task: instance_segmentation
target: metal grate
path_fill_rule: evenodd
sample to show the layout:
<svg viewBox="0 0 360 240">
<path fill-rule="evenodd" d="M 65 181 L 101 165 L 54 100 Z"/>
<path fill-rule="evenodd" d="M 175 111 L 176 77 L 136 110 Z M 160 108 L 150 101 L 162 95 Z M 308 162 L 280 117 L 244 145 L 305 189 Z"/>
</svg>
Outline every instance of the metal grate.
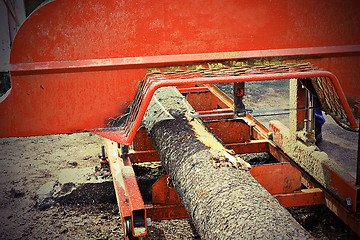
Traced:
<svg viewBox="0 0 360 240">
<path fill-rule="evenodd" d="M 332 116 L 337 123 L 342 123 L 341 127 L 350 126 L 350 123 L 345 111 L 345 110 L 341 102 L 331 78 L 327 77 L 317 77 L 311 79 L 316 92 L 324 111 L 328 114 Z"/>
<path fill-rule="evenodd" d="M 304 72 L 314 70 L 318 70 L 318 68 L 310 64 L 304 63 L 306 64 L 286 64 L 282 65 L 262 66 L 252 66 L 232 67 L 226 66 L 221 68 L 201 69 L 192 70 L 186 71 L 166 72 L 162 73 L 148 73 L 143 80 L 131 107 L 130 114 L 126 121 L 121 127 L 124 131 L 124 133 L 128 135 L 138 113 L 142 102 L 144 97 L 147 93 L 150 87 L 157 82 L 166 80 L 174 81 L 174 85 L 177 85 L 175 81 L 184 80 L 193 80 L 199 78 L 210 78 L 231 77 L 235 77 L 246 74 L 248 75 L 257 74 L 283 73 L 296 72 Z"/>
<path fill-rule="evenodd" d="M 196 79 L 194 78 L 207 78 L 224 77 L 239 76 L 245 74 L 261 74 L 280 73 L 299 72 L 303 72 L 320 69 L 308 63 L 304 63 L 302 64 L 287 64 L 279 65 L 257 66 L 250 66 L 232 67 L 224 65 L 223 67 L 219 68 L 214 68 L 198 69 L 194 70 L 170 72 L 158 73 L 151 73 L 146 76 L 145 79 L 152 79 L 160 81 L 163 80 Z"/>
<path fill-rule="evenodd" d="M 344 96 L 341 100 L 338 93 L 343 94 L 341 89 L 336 88 L 333 82 L 337 80 L 335 76 L 329 72 L 323 71 L 309 63 L 303 63 L 299 64 L 291 64 L 260 66 L 244 66 L 236 67 L 224 66 L 220 68 L 206 68 L 191 70 L 179 70 L 172 72 L 148 73 L 142 81 L 130 109 L 126 119 L 122 124 L 114 126 L 110 126 L 110 128 L 98 129 L 93 132 L 116 141 L 122 144 L 130 145 L 134 137 L 154 93 L 157 88 L 165 86 L 176 86 L 192 84 L 207 84 L 232 82 L 269 80 L 299 78 L 311 78 L 324 110 L 343 124 L 351 128 L 357 127 L 355 120 L 350 121 L 349 117 L 353 117 L 350 111 Z M 343 108 L 346 104 L 348 111 Z M 101 131 L 107 133 L 101 135 Z M 111 135 L 116 136 L 111 138 Z"/>
</svg>

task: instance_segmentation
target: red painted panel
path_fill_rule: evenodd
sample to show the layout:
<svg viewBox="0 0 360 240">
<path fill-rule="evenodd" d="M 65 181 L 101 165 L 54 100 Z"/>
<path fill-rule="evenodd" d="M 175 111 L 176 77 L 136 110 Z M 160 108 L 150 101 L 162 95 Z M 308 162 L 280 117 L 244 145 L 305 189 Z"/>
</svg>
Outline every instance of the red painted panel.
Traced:
<svg viewBox="0 0 360 240">
<path fill-rule="evenodd" d="M 360 43 L 359 17 L 360 3 L 356 1 L 309 1 L 283 0 L 274 2 L 270 0 L 238 1 L 234 0 L 223 3 L 215 0 L 191 1 L 177 1 L 170 4 L 166 0 L 158 1 L 124 1 L 79 0 L 75 2 L 69 0 L 53 1 L 31 15 L 22 27 L 13 45 L 14 49 L 11 55 L 11 63 L 22 62 L 40 62 L 52 60 L 68 60 L 143 56 L 190 53 L 223 52 L 240 50 L 269 49 L 345 45 L 354 45 Z M 24 31 L 30 29 L 34 31 Z"/>
<path fill-rule="evenodd" d="M 293 192 L 296 190 L 300 190 L 301 186 L 301 175 L 299 171 L 289 163 L 283 164 L 275 164 L 267 165 L 253 166 L 250 170 L 251 175 L 271 194 L 288 193 Z"/>
<path fill-rule="evenodd" d="M 136 82 L 132 79 L 140 79 L 145 74 L 145 70 L 120 70 L 121 71 L 69 73 L 47 74 L 24 76 L 18 76 L 12 79 L 12 88 L 9 97 L 4 100 L 0 105 L 0 134 L 2 137 L 7 136 L 18 136 L 39 135 L 82 131 L 90 126 L 104 126 L 110 117 L 119 116 L 125 109 L 130 102 L 128 97 L 136 94 Z M 120 84 L 119 79 L 123 80 Z"/>
<path fill-rule="evenodd" d="M 146 207 L 146 209 L 147 217 L 151 218 L 152 221 L 158 221 L 166 219 L 186 218 L 190 217 L 189 216 L 186 210 L 182 204 L 168 205 L 156 205 L 148 204 L 144 206 Z"/>
<path fill-rule="evenodd" d="M 169 182 L 168 175 L 164 175 L 160 178 L 159 178 L 152 188 L 152 203 L 155 204 L 167 205 L 176 204 L 181 204 L 181 202 L 173 186 L 170 186 L 171 183 Z"/>
<path fill-rule="evenodd" d="M 30 65 L 43 61 L 48 66 L 64 63 L 71 65 L 73 60 L 89 60 L 88 64 L 105 64 L 109 58 L 135 57 L 138 62 L 145 56 L 208 53 L 210 59 L 211 53 L 228 52 L 237 52 L 240 59 L 241 51 L 309 47 L 360 45 L 360 1 L 309 1 L 285 0 L 277 1 L 265 0 L 220 2 L 215 0 L 187 1 L 175 1 L 170 4 L 166 0 L 146 1 L 57 0 L 49 3 L 32 14 L 21 27 L 12 46 L 11 64 L 21 64 Z M 137 82 L 143 79 L 145 70 L 121 71 L 110 68 L 95 70 L 80 70 L 70 73 L 44 73 L 33 75 L 12 75 L 12 91 L 6 100 L 0 104 L 0 137 L 50 134 L 81 131 L 85 129 L 99 127 L 109 118 L 121 114 L 135 94 Z M 345 93 L 353 99 L 360 98 L 359 78 L 357 72 L 360 61 L 358 56 L 342 58 L 334 58 L 310 60 L 328 70 L 334 72 L 342 82 Z"/>
<path fill-rule="evenodd" d="M 233 121 L 221 121 L 219 122 L 211 122 L 207 123 L 207 125 L 216 135 L 222 142 L 226 144 L 233 143 L 237 143 L 241 142 L 250 141 L 251 137 L 250 136 L 250 129 L 248 125 L 246 123 Z"/>
</svg>

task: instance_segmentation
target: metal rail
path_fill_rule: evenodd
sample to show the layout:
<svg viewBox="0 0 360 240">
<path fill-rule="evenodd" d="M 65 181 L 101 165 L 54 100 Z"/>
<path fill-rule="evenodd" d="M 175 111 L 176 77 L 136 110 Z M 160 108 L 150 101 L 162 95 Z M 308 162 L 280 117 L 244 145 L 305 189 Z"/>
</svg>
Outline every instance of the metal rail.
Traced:
<svg viewBox="0 0 360 240">
<path fill-rule="evenodd" d="M 267 50 L 254 50 L 230 52 L 207 53 L 151 56 L 99 59 L 72 60 L 68 61 L 53 61 L 45 62 L 23 63 L 18 63 L 10 64 L 10 71 L 12 75 L 37 74 L 65 72 L 64 73 L 84 71 L 95 70 L 128 69 L 144 68 L 166 66 L 170 66 L 186 64 L 194 64 L 202 62 L 217 61 L 226 61 L 244 59 L 279 57 L 335 57 L 356 55 L 360 55 L 360 45 L 346 45 L 344 46 L 312 47 L 308 48 L 271 49 Z"/>
</svg>

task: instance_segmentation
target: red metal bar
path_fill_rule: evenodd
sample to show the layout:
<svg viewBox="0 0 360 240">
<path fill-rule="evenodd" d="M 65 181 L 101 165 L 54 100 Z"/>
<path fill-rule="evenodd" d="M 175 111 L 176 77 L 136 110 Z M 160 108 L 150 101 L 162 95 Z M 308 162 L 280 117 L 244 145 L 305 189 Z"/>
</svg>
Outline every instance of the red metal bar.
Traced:
<svg viewBox="0 0 360 240">
<path fill-rule="evenodd" d="M 248 153 L 263 152 L 268 152 L 269 150 L 269 145 L 270 147 L 268 140 L 250 140 L 252 141 L 248 141 L 240 143 L 229 143 L 225 144 L 226 148 L 234 150 L 236 154 Z M 135 151 L 130 151 L 127 155 L 132 163 L 151 162 L 161 161 L 158 155 L 156 150 L 133 150 Z"/>
<path fill-rule="evenodd" d="M 346 179 L 339 174 L 333 169 L 331 167 L 324 163 L 322 166 L 324 173 L 330 175 L 331 190 L 336 192 L 341 198 L 342 199 L 351 199 L 352 203 L 352 205 L 348 206 L 351 211 L 353 212 L 357 212 L 357 209 L 360 203 L 359 204 L 359 199 L 358 199 L 360 191 L 360 187 L 355 186 L 355 181 L 347 179 Z"/>
<path fill-rule="evenodd" d="M 306 173 L 302 172 L 302 183 L 305 187 L 312 188 L 319 188 L 323 190 L 325 205 L 334 213 L 359 236 L 360 236 L 360 219 L 358 213 L 351 212 L 349 209 L 344 206 L 344 203 L 339 202 L 339 200 L 332 196 L 329 192 L 330 191 L 325 190 L 310 176 Z"/>
<path fill-rule="evenodd" d="M 273 155 L 279 162 L 291 162 L 291 160 L 282 150 L 275 146 L 271 144 L 267 145 L 269 146 L 269 153 Z"/>
<path fill-rule="evenodd" d="M 198 87 L 194 85 L 193 86 L 189 87 L 191 86 L 184 86 L 178 87 L 179 92 L 182 93 L 190 93 L 203 92 L 207 92 L 208 90 L 208 88 L 206 87 Z"/>
<path fill-rule="evenodd" d="M 112 175 L 116 193 L 117 200 L 122 221 L 124 229 L 127 229 L 125 221 L 131 216 L 131 223 L 132 235 L 137 237 L 146 235 L 147 232 L 146 215 L 144 204 L 142 198 L 131 163 L 128 157 L 124 158 L 120 157 L 117 148 L 117 143 L 106 140 L 106 144 L 108 155 L 109 163 Z M 130 234 L 125 231 L 125 234 Z"/>
<path fill-rule="evenodd" d="M 228 149 L 230 149 L 234 150 L 236 154 L 250 153 L 261 152 L 268 152 L 269 150 L 269 144 L 268 140 L 250 140 L 252 141 L 248 141 L 240 143 L 233 143 L 225 144 Z"/>
<path fill-rule="evenodd" d="M 325 200 L 323 191 L 319 188 L 314 188 L 312 189 L 306 189 L 299 191 L 293 192 L 295 193 L 277 194 L 273 195 L 280 203 L 282 206 L 286 207 L 306 206 L 312 205 L 325 204 Z"/>
<path fill-rule="evenodd" d="M 208 61 L 235 60 L 257 58 L 276 57 L 307 56 L 326 57 L 360 55 L 360 45 L 349 45 L 345 46 L 334 46 L 322 47 L 300 48 L 279 49 L 259 50 L 242 51 L 232 52 L 205 53 L 197 54 L 164 55 L 160 56 L 150 56 L 117 58 L 99 59 L 76 60 L 62 61 L 37 62 L 29 64 L 30 63 L 18 63 L 10 65 L 10 70 L 13 75 L 30 74 L 38 74 L 51 73 L 89 71 L 120 69 L 125 69 L 146 68 L 163 66 L 187 64 L 193 64 Z"/>
<path fill-rule="evenodd" d="M 359 236 L 360 236 L 360 219 L 358 215 L 356 215 L 348 210 L 333 197 L 330 194 L 326 193 L 325 196 L 325 205 L 334 213 Z"/>
<path fill-rule="evenodd" d="M 126 217 L 131 216 L 130 206 L 126 200 L 126 192 L 123 181 L 122 176 L 122 169 L 121 169 L 124 165 L 121 159 L 118 163 L 119 157 L 117 151 L 114 145 L 114 143 L 109 140 L 105 140 L 106 145 L 106 149 L 108 154 L 108 162 L 109 162 L 115 189 L 117 200 L 119 206 L 119 210 L 122 217 L 122 218 Z"/>
<path fill-rule="evenodd" d="M 168 219 L 185 218 L 189 217 L 189 216 L 186 210 L 182 204 L 165 205 L 151 204 L 145 204 L 147 215 L 153 221 L 158 221 Z"/>
</svg>

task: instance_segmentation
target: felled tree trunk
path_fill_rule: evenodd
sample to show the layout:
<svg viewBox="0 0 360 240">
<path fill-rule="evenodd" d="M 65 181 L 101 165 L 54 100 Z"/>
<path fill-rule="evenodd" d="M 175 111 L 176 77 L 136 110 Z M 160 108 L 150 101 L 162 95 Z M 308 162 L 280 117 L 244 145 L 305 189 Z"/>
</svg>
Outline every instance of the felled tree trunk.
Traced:
<svg viewBox="0 0 360 240">
<path fill-rule="evenodd" d="M 173 116 L 174 120 L 167 120 L 147 121 L 145 126 L 152 141 L 159 155 L 163 165 L 172 180 L 174 186 L 184 206 L 191 217 L 195 227 L 202 239 L 307 239 L 312 237 L 292 217 L 251 175 L 243 161 L 232 156 L 231 152 L 227 151 L 219 141 L 211 134 L 200 120 L 187 118 L 186 113 L 193 110 L 182 95 L 174 87 L 160 88 L 154 96 L 146 114 L 145 118 L 161 118 Z"/>
</svg>

